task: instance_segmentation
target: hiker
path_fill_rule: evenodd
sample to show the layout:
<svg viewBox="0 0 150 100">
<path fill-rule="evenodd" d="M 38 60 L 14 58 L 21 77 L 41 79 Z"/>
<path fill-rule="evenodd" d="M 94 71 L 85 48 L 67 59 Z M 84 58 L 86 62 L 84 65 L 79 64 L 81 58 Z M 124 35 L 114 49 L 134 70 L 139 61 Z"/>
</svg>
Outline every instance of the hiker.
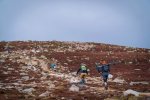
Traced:
<svg viewBox="0 0 150 100">
<path fill-rule="evenodd" d="M 78 69 L 77 74 L 77 76 L 80 71 L 80 77 L 81 79 L 80 84 L 85 84 L 85 77 L 86 77 L 88 73 L 88 68 L 87 70 L 86 64 L 81 64 L 80 68 Z"/>
<path fill-rule="evenodd" d="M 105 88 L 107 91 L 108 87 L 107 82 L 109 73 L 110 71 L 110 64 L 107 64 L 106 61 L 101 61 L 100 63 L 96 63 L 96 68 L 99 73 L 102 74 L 103 79 Z"/>
<path fill-rule="evenodd" d="M 50 68 L 55 71 L 56 71 L 56 69 L 57 65 L 55 63 L 51 63 L 50 66 Z"/>
</svg>

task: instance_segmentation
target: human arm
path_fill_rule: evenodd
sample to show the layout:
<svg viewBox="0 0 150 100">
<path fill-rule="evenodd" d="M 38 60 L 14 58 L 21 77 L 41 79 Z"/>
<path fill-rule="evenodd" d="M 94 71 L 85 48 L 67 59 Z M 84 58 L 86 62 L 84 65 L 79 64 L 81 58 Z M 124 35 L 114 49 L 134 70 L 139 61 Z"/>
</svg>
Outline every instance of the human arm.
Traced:
<svg viewBox="0 0 150 100">
<path fill-rule="evenodd" d="M 96 66 L 96 71 L 97 69 L 98 73 L 101 73 L 102 69 L 102 66 Z"/>
<path fill-rule="evenodd" d="M 78 74 L 80 72 L 81 68 L 79 68 L 76 74 Z"/>
<path fill-rule="evenodd" d="M 95 63 L 95 67 L 98 72 L 99 72 L 100 66 L 100 64 L 99 63 Z"/>
</svg>

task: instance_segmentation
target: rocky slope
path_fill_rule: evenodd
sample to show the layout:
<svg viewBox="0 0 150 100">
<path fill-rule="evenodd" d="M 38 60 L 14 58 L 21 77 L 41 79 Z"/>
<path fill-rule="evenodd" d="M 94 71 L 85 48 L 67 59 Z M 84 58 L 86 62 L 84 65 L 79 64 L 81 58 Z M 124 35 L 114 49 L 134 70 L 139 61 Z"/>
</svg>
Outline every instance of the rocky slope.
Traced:
<svg viewBox="0 0 150 100">
<path fill-rule="evenodd" d="M 38 100 L 42 99 L 59 100 L 99 100 L 108 99 L 125 100 L 130 98 L 135 100 L 140 99 L 144 100 L 149 99 L 150 87 L 150 49 L 128 47 L 96 43 L 88 43 L 70 42 L 48 41 L 22 41 L 6 42 L 2 41 L 0 44 L 0 100 L 11 99 L 18 100 L 16 99 L 23 100 L 35 99 Z M 98 62 L 103 59 L 109 62 L 116 62 L 117 64 L 111 66 L 111 73 L 113 77 L 109 79 L 109 88 L 107 91 L 103 89 L 102 81 L 99 74 L 95 69 L 95 62 Z M 86 63 L 90 71 L 90 75 L 86 79 L 86 85 L 78 85 L 79 77 L 74 74 L 78 69 L 81 63 Z M 135 95 L 133 92 L 129 94 L 134 94 L 132 95 L 125 96 L 126 90 L 131 89 L 137 92 L 140 96 Z M 57 67 L 56 71 L 49 68 L 49 64 L 56 63 Z"/>
</svg>

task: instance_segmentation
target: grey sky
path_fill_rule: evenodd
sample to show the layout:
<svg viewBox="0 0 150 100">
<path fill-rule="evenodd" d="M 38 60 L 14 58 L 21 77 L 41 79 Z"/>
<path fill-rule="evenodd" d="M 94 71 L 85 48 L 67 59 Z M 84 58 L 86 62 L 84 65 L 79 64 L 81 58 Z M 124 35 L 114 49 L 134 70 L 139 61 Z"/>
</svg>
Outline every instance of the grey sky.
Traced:
<svg viewBox="0 0 150 100">
<path fill-rule="evenodd" d="M 129 46 L 138 47 L 150 48 L 150 38 L 149 40 L 150 34 L 150 1 L 148 0 L 0 0 L 0 40 L 52 40 L 75 41 L 83 41 L 96 42 L 114 44 Z"/>
</svg>

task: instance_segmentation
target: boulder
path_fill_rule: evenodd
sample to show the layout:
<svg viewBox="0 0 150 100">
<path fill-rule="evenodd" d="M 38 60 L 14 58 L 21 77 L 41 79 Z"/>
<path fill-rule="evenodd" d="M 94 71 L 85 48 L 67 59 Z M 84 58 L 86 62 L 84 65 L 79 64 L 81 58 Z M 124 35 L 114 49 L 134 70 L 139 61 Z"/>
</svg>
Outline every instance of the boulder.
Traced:
<svg viewBox="0 0 150 100">
<path fill-rule="evenodd" d="M 73 84 L 69 89 L 69 91 L 78 92 L 79 92 L 79 87 Z"/>
</svg>

